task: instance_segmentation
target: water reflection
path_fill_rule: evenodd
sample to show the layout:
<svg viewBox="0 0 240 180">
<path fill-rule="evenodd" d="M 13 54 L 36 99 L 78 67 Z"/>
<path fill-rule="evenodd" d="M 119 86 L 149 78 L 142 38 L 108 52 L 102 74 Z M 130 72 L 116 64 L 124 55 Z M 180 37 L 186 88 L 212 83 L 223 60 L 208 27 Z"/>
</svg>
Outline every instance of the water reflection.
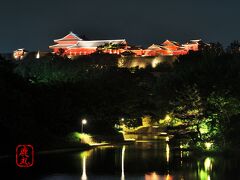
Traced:
<svg viewBox="0 0 240 180">
<path fill-rule="evenodd" d="M 82 159 L 82 173 L 81 180 L 87 180 L 86 167 L 86 157 L 85 155 Z"/>
<path fill-rule="evenodd" d="M 121 170 L 122 170 L 121 176 L 121 180 L 125 180 L 124 166 L 125 150 L 126 147 L 124 145 L 122 148 L 121 158 L 122 162 L 121 160 L 121 168 L 122 166 Z"/>
<path fill-rule="evenodd" d="M 166 144 L 166 159 L 167 163 L 169 163 L 169 159 L 170 151 L 169 144 Z"/>
<path fill-rule="evenodd" d="M 192 152 L 172 150 L 171 145 L 167 144 L 164 139 L 164 142 L 152 142 L 136 143 L 131 145 L 119 146 L 99 147 L 89 151 L 85 151 L 81 153 L 77 152 L 71 152 L 42 155 L 38 157 L 38 162 L 32 170 L 35 177 L 30 179 L 41 179 L 45 180 L 60 179 L 80 180 L 119 179 L 123 180 L 128 179 L 132 180 L 139 179 L 153 180 L 192 179 L 208 180 L 217 179 L 240 179 L 240 174 L 237 173 L 240 165 L 239 158 L 227 158 L 218 156 L 214 157 L 205 157 L 193 155 Z M 9 167 L 6 163 L 10 162 L 6 160 L 1 162 L 3 167 Z"/>
<path fill-rule="evenodd" d="M 181 164 L 181 168 L 183 164 L 183 159 L 182 161 L 183 155 L 183 151 L 180 151 Z"/>
<path fill-rule="evenodd" d="M 209 157 L 207 157 L 206 159 L 205 157 L 204 164 L 203 163 L 204 167 L 201 166 L 201 162 L 198 162 L 198 171 L 200 180 L 211 180 L 211 176 L 213 164 L 213 159 Z"/>
<path fill-rule="evenodd" d="M 80 152 L 80 157 L 82 161 L 82 171 L 81 180 L 87 180 L 88 179 L 87 176 L 86 164 L 87 158 L 88 156 L 92 156 L 91 155 L 93 151 L 94 150 L 88 150 L 90 151 L 85 151 L 81 153 Z"/>
<path fill-rule="evenodd" d="M 207 157 L 204 162 L 204 165 L 205 171 L 211 171 L 212 169 L 212 162 L 211 158 Z"/>
<path fill-rule="evenodd" d="M 145 180 L 173 180 L 173 176 L 169 175 L 170 174 L 164 175 L 160 175 L 155 172 L 150 173 L 146 174 L 145 175 Z"/>
</svg>

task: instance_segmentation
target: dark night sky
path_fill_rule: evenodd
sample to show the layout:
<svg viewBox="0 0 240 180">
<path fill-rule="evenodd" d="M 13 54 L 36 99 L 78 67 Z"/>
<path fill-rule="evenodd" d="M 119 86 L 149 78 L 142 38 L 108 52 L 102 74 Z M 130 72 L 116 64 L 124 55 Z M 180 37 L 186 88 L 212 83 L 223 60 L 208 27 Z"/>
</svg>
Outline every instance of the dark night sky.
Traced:
<svg viewBox="0 0 240 180">
<path fill-rule="evenodd" d="M 91 39 L 97 38 L 98 39 L 126 38 L 129 43 L 146 46 L 152 43 L 159 43 L 166 39 L 175 40 L 180 42 L 184 42 L 190 39 L 194 39 L 201 38 L 207 42 L 214 42 L 218 41 L 226 45 L 231 41 L 235 39 L 240 39 L 240 17 L 239 13 L 240 7 L 240 1 L 236 0 L 161 0 L 1 0 L 0 5 L 0 52 L 10 52 L 15 49 L 24 47 L 29 50 L 47 50 L 49 45 L 53 44 L 53 39 L 60 38 L 71 31 L 79 35 L 84 34 Z"/>
</svg>

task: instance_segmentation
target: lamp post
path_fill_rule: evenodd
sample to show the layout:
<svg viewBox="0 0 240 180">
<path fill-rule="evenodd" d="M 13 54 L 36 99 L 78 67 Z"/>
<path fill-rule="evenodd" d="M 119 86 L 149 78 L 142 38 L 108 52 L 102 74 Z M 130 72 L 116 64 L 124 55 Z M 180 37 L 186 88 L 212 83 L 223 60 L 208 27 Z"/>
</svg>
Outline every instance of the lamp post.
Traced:
<svg viewBox="0 0 240 180">
<path fill-rule="evenodd" d="M 87 125 L 87 120 L 85 119 L 84 118 L 81 122 L 81 133 L 83 133 L 83 127 L 86 123 Z"/>
<path fill-rule="evenodd" d="M 123 118 L 121 118 L 120 123 L 123 127 L 124 125 L 124 123 L 125 119 Z"/>
</svg>

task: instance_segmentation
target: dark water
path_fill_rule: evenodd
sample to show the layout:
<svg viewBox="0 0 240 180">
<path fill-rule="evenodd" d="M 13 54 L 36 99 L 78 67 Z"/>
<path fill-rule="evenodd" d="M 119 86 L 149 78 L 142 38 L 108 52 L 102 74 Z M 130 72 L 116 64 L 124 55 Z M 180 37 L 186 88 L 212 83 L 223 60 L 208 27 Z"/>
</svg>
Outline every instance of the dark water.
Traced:
<svg viewBox="0 0 240 180">
<path fill-rule="evenodd" d="M 88 151 L 80 152 L 46 154 L 37 156 L 35 165 L 30 168 L 24 169 L 16 167 L 12 159 L 0 159 L 1 171 L 1 177 L 4 177 L 5 172 L 10 178 L 13 174 L 17 175 L 13 179 L 30 179 L 53 180 L 61 180 L 65 179 L 76 180 L 81 180 L 91 179 L 95 180 L 112 179 L 130 179 L 162 180 L 183 179 L 190 180 L 199 179 L 203 180 L 222 179 L 230 180 L 240 179 L 239 169 L 240 165 L 240 158 L 221 157 L 217 156 L 213 157 L 202 156 L 198 157 L 192 155 L 188 152 L 175 151 L 173 152 L 169 146 L 164 143 L 149 142 L 139 143 L 141 142 L 130 145 L 120 146 L 99 147 Z"/>
</svg>

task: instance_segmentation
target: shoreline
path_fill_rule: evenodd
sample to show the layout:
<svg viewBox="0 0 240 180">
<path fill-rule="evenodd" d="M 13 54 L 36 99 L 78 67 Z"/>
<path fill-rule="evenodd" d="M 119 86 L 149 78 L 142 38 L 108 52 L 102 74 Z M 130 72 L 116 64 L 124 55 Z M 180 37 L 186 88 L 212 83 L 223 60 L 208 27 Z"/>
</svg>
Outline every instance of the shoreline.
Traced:
<svg viewBox="0 0 240 180">
<path fill-rule="evenodd" d="M 135 141 L 125 141 L 123 142 L 115 142 L 103 144 L 90 145 L 86 144 L 80 144 L 83 146 L 67 147 L 55 148 L 44 150 L 40 150 L 36 152 L 35 151 L 35 155 L 42 155 L 56 153 L 77 152 L 75 151 L 85 151 L 93 149 L 99 147 L 110 146 L 127 145 L 135 143 Z M 14 155 L 6 154 L 2 154 L 4 155 L 0 155 L 0 160 L 3 159 L 8 158 L 12 158 L 16 156 L 14 153 Z"/>
</svg>

